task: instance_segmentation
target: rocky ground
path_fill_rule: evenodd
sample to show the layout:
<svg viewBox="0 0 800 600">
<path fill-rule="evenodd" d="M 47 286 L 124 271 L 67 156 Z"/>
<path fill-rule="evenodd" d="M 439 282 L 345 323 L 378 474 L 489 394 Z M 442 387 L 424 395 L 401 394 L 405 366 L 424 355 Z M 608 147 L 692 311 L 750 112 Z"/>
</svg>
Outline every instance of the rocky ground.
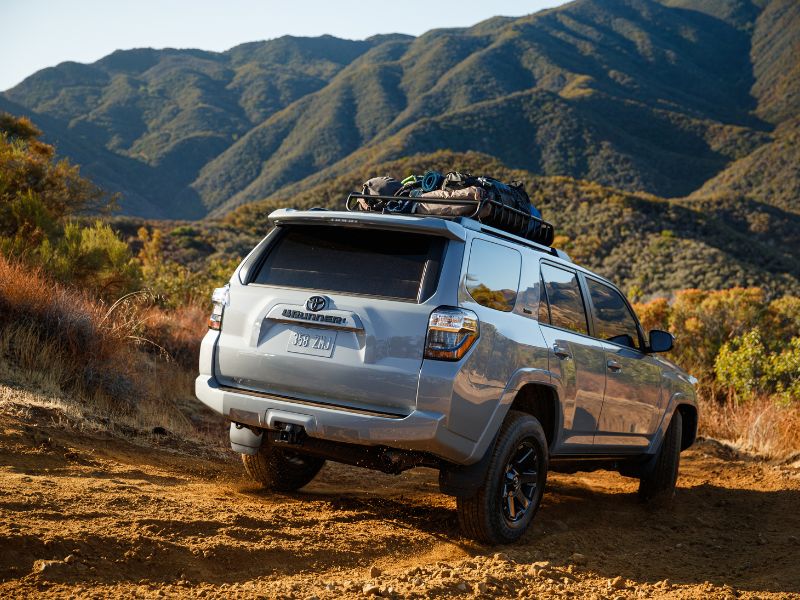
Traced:
<svg viewBox="0 0 800 600">
<path fill-rule="evenodd" d="M 774 464 L 739 454 L 716 442 L 702 441 L 684 455 L 675 504 L 657 509 L 637 503 L 635 482 L 610 473 L 552 475 L 541 510 L 532 529 L 518 545 L 491 548 L 460 537 L 453 499 L 438 494 L 436 472 L 420 469 L 394 477 L 329 463 L 311 485 L 297 494 L 265 494 L 246 480 L 237 458 L 222 448 L 182 442 L 165 432 L 116 434 L 74 422 L 56 407 L 32 407 L 6 388 L 0 409 L 0 597 L 154 597 L 329 598 L 377 596 L 401 598 L 476 597 L 533 598 L 800 598 L 800 463 Z"/>
</svg>

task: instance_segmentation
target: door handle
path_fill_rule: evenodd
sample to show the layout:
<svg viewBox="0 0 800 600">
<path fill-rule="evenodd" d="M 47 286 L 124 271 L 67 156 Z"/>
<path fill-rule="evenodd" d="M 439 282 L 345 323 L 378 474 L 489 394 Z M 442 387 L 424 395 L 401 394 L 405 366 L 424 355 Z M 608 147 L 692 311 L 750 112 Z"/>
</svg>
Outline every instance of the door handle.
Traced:
<svg viewBox="0 0 800 600">
<path fill-rule="evenodd" d="M 622 364 L 615 360 L 611 359 L 607 361 L 607 366 L 610 371 L 615 372 L 620 372 L 622 369 Z"/>
<path fill-rule="evenodd" d="M 571 352 L 558 344 L 553 345 L 553 351 L 556 357 L 560 359 L 568 359 L 572 358 Z"/>
</svg>

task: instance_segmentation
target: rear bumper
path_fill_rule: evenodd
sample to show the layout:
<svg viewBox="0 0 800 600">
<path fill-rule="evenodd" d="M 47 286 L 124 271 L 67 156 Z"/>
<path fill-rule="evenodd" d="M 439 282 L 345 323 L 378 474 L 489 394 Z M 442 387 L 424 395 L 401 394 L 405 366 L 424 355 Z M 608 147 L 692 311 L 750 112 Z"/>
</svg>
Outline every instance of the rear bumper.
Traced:
<svg viewBox="0 0 800 600">
<path fill-rule="evenodd" d="M 454 433 L 444 426 L 445 418 L 443 414 L 417 410 L 406 416 L 383 415 L 306 403 L 294 402 L 290 399 L 252 393 L 220 386 L 213 376 L 202 374 L 195 381 L 196 396 L 202 402 L 231 421 L 259 428 L 274 428 L 276 422 L 302 425 L 309 436 L 332 441 L 370 446 L 385 446 L 397 449 L 427 452 L 455 463 L 464 464 L 472 462 L 475 442 Z"/>
</svg>

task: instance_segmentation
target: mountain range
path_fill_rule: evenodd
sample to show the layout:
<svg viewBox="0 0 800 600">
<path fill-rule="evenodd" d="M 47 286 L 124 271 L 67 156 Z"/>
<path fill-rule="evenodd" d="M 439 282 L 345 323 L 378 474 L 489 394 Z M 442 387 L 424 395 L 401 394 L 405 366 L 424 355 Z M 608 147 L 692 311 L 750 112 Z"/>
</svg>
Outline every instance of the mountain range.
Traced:
<svg viewBox="0 0 800 600">
<path fill-rule="evenodd" d="M 467 28 L 432 30 L 418 37 L 390 33 L 361 40 L 287 37 L 237 46 L 223 53 L 196 50 L 144 49 L 117 51 L 92 64 L 66 63 L 39 71 L 0 95 L 0 110 L 30 116 L 60 152 L 106 189 L 121 192 L 123 213 L 150 218 L 191 219 L 222 215 L 256 200 L 290 197 L 349 173 L 408 156 L 445 150 L 483 153 L 508 168 L 540 175 L 573 177 L 628 191 L 703 203 L 722 195 L 796 214 L 800 212 L 800 3 L 794 0 L 576 0 L 568 4 L 520 18 L 496 17 Z"/>
</svg>

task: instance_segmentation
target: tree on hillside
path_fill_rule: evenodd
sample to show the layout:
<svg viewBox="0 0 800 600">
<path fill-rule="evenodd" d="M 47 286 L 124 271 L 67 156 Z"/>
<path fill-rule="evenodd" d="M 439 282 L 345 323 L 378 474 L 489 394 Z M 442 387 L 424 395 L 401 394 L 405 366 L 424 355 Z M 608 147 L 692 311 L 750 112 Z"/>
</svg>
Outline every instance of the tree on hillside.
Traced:
<svg viewBox="0 0 800 600">
<path fill-rule="evenodd" d="M 133 289 L 140 281 L 140 270 L 125 243 L 116 236 L 107 224 L 97 221 L 88 226 L 80 225 L 75 218 L 91 214 L 107 213 L 114 209 L 115 197 L 106 194 L 92 182 L 80 175 L 79 168 L 56 156 L 54 147 L 39 140 L 41 132 L 26 118 L 0 113 L 0 252 L 8 257 L 40 266 L 57 280 L 94 289 L 108 298 Z"/>
</svg>

